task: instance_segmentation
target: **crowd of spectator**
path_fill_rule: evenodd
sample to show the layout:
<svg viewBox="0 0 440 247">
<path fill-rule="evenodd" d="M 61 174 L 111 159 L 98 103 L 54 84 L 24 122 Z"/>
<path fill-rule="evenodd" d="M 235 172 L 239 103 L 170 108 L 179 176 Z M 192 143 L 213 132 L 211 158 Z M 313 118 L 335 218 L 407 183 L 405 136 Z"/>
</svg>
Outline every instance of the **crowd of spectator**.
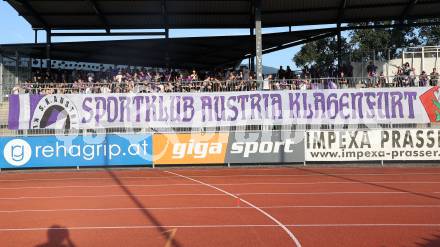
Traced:
<svg viewBox="0 0 440 247">
<path fill-rule="evenodd" d="M 205 71 L 126 69 L 104 70 L 99 71 L 69 70 L 60 69 L 51 71 L 39 69 L 35 70 L 31 79 L 15 87 L 12 93 L 54 94 L 75 93 L 144 93 L 167 92 L 216 92 L 239 91 L 254 91 L 260 89 L 255 79 L 255 74 L 244 66 L 237 70 L 225 70 Z M 407 63 L 397 68 L 395 75 L 389 78 L 385 76 L 383 72 L 377 73 L 377 66 L 371 61 L 366 68 L 369 77 L 359 78 L 353 78 L 353 68 L 351 64 L 344 64 L 340 67 L 332 66 L 326 69 L 315 66 L 305 67 L 300 71 L 293 71 L 289 66 L 285 69 L 281 66 L 276 74 L 266 76 L 261 86 L 262 90 L 294 90 L 346 88 L 381 87 L 438 86 L 440 77 L 435 67 L 430 75 L 423 71 L 417 76 L 415 70 Z"/>
<path fill-rule="evenodd" d="M 374 87 L 412 87 L 419 86 L 423 87 L 430 86 L 440 86 L 439 81 L 440 76 L 435 67 L 429 75 L 424 71 L 417 75 L 416 69 L 410 66 L 408 62 L 400 66 L 396 66 L 397 69 L 392 77 L 387 78 L 382 71 L 378 76 L 377 71 L 377 67 L 371 61 L 367 68 L 369 86 Z"/>
<path fill-rule="evenodd" d="M 302 70 L 301 78 L 310 78 L 311 84 L 327 84 L 327 88 L 333 89 L 336 88 L 354 88 L 352 87 L 362 88 L 366 87 L 371 88 L 394 87 L 412 87 L 419 86 L 423 87 L 428 86 L 440 86 L 440 76 L 435 67 L 429 75 L 424 70 L 419 74 L 417 74 L 415 69 L 407 62 L 401 66 L 396 66 L 397 69 L 392 76 L 387 76 L 382 72 L 378 73 L 378 67 L 373 62 L 369 62 L 366 67 L 367 77 L 353 77 L 353 67 L 349 64 L 344 64 L 336 70 L 334 66 L 329 68 L 326 73 L 321 73 L 322 70 L 311 67 L 311 69 L 306 68 Z"/>
<path fill-rule="evenodd" d="M 394 84 L 399 87 L 412 86 L 416 86 L 418 83 L 418 86 L 435 86 L 439 85 L 439 74 L 436 68 L 433 68 L 432 72 L 428 75 L 426 71 L 422 71 L 418 76 L 415 69 L 411 67 L 409 63 L 405 63 L 402 67 L 397 67 L 396 77 L 395 75 Z"/>
<path fill-rule="evenodd" d="M 166 70 L 152 70 L 138 69 L 134 70 L 124 69 L 100 71 L 54 70 L 50 72 L 45 70 L 36 70 L 33 74 L 33 78 L 15 89 L 32 93 L 52 94 L 53 93 L 126 93 L 149 92 L 201 92 L 224 91 L 248 91 L 257 90 L 257 85 L 254 79 L 254 74 L 245 68 L 237 70 L 200 71 Z"/>
</svg>

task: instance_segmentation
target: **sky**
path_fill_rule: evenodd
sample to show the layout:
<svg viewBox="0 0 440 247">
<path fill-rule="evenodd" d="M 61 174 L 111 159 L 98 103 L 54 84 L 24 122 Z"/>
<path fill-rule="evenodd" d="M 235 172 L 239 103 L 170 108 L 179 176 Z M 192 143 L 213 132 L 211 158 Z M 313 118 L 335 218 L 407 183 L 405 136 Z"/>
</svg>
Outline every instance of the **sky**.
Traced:
<svg viewBox="0 0 440 247">
<path fill-rule="evenodd" d="M 32 29 L 30 24 L 22 17 L 5 1 L 0 1 L 0 44 L 21 43 L 34 43 L 34 32 Z M 170 29 L 170 38 L 183 37 L 210 36 L 235 35 L 249 35 L 249 29 L 218 29 L 214 30 L 198 29 L 185 30 L 179 29 Z M 296 53 L 300 50 L 299 46 L 263 55 L 263 65 L 277 68 L 280 66 L 291 66 L 292 68 L 296 68 L 295 64 L 291 61 Z M 135 39 L 132 35 L 131 37 L 111 37 L 107 38 L 103 37 L 53 37 L 52 42 L 85 41 L 100 40 Z M 288 31 L 288 27 L 283 27 L 281 28 L 276 28 L 264 29 L 262 33 L 283 32 Z M 292 28 L 292 30 L 300 30 L 314 28 L 320 28 L 333 27 L 331 26 L 305 26 L 297 28 Z M 45 42 L 45 32 L 41 31 L 40 30 L 38 40 L 40 42 Z M 136 36 L 136 38 L 142 38 L 144 37 Z"/>
</svg>

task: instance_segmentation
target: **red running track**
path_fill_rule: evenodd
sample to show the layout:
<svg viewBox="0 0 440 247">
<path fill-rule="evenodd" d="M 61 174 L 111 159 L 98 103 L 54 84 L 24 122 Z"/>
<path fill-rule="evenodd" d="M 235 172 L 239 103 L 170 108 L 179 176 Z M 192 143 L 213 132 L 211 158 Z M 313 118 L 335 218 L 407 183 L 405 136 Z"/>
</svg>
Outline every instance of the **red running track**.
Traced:
<svg viewBox="0 0 440 247">
<path fill-rule="evenodd" d="M 274 167 L 266 168 L 125 170 L 32 172 L 5 172 L 0 174 L 0 246 L 78 246 L 157 246 L 162 247 L 181 246 L 238 246 L 242 247 L 269 246 L 369 246 L 440 246 L 440 168 L 304 168 Z"/>
</svg>

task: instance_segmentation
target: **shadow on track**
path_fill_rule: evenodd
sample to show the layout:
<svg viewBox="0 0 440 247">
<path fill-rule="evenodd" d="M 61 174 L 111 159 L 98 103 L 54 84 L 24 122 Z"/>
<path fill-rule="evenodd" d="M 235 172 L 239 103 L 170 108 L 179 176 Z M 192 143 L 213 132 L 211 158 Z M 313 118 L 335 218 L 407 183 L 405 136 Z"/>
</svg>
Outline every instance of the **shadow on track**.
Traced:
<svg viewBox="0 0 440 247">
<path fill-rule="evenodd" d="M 170 246 L 179 247 L 182 245 L 170 235 L 170 229 L 168 229 L 164 228 L 160 221 L 146 209 L 144 208 L 146 208 L 138 199 L 129 189 L 128 187 L 123 184 L 123 183 L 115 173 L 109 169 L 106 169 L 106 170 L 112 178 L 123 190 L 136 205 L 143 214 L 147 219 L 148 221 L 153 223 L 154 226 L 156 226 L 158 231 L 166 241 L 170 241 Z"/>
<path fill-rule="evenodd" d="M 52 225 L 47 231 L 47 237 L 48 239 L 46 243 L 35 246 L 36 247 L 75 247 L 74 243 L 73 242 L 70 238 L 68 228 L 57 225 Z"/>
<path fill-rule="evenodd" d="M 440 200 L 440 197 L 423 193 L 415 192 L 398 188 L 393 187 L 385 185 L 383 185 L 371 182 L 367 182 L 365 181 L 347 177 L 345 177 L 341 175 L 337 175 L 318 171 L 313 169 L 301 168 L 296 168 L 298 169 L 306 172 L 313 173 L 326 176 L 340 179 L 352 182 L 360 183 L 363 184 L 377 187 L 397 192 L 401 192 L 410 194 L 422 197 L 431 199 Z"/>
<path fill-rule="evenodd" d="M 425 238 L 423 239 L 423 243 L 417 243 L 417 246 L 422 247 L 439 247 L 440 245 L 440 234 L 436 234 L 431 237 L 433 238 Z"/>
</svg>

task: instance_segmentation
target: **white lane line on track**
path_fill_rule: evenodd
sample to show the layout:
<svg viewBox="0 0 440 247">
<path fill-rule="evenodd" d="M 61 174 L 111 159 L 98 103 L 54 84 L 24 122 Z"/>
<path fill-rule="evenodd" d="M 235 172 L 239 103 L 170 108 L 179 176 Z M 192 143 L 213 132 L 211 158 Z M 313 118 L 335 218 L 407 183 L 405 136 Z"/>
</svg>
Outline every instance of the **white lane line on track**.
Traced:
<svg viewBox="0 0 440 247">
<path fill-rule="evenodd" d="M 325 176 L 395 176 L 418 175 L 440 175 L 440 173 L 384 173 L 337 173 L 331 174 L 332 173 L 328 174 L 242 174 L 220 175 L 195 175 L 190 177 L 199 178 L 222 178 L 245 177 L 302 177 Z M 83 177 L 85 178 L 46 178 L 24 179 L 4 179 L 0 180 L 0 182 L 16 182 L 39 181 L 53 181 L 86 180 L 113 180 L 113 178 L 104 177 L 99 179 L 99 177 L 91 178 Z M 160 177 L 158 176 L 143 176 L 145 177 L 137 176 L 119 176 L 120 179 L 137 179 L 141 180 L 156 179 L 169 179 L 173 177 L 165 176 Z"/>
<path fill-rule="evenodd" d="M 227 209 L 239 210 L 248 209 L 255 209 L 249 206 L 240 206 L 242 207 L 230 206 L 218 207 L 212 206 L 214 207 L 160 207 L 140 208 L 136 207 L 132 208 L 78 208 L 56 209 L 33 209 L 11 210 L 0 210 L 0 213 L 8 214 L 23 213 L 62 212 L 95 212 L 118 211 L 127 211 L 150 210 L 166 211 L 189 210 L 202 210 L 206 209 L 210 210 Z M 304 209 L 310 208 L 311 209 L 330 209 L 337 208 L 335 209 L 344 208 L 367 208 L 365 209 L 374 208 L 440 208 L 440 205 L 303 205 L 305 206 L 295 205 L 291 206 L 287 205 L 286 206 L 282 205 L 283 206 L 261 206 L 260 209 L 289 209 L 293 208 Z"/>
<path fill-rule="evenodd" d="M 307 224 L 289 225 L 287 226 L 306 227 L 356 227 L 439 227 L 440 225 L 435 223 L 431 224 L 379 224 L 381 223 L 375 224 L 376 223 L 372 224 Z"/>
<path fill-rule="evenodd" d="M 0 190 L 15 190 L 34 189 L 54 189 L 75 188 L 99 188 L 122 187 L 119 185 L 79 185 L 77 186 L 74 185 L 70 186 L 35 186 L 15 187 L 0 187 Z M 180 186 L 199 186 L 201 185 L 193 184 L 142 184 L 140 185 L 136 184 L 130 185 L 124 185 L 124 187 L 159 187 Z"/>
<path fill-rule="evenodd" d="M 107 198 L 122 197 L 126 197 L 128 198 L 127 194 L 114 194 L 112 195 L 82 195 L 60 196 L 39 196 L 25 197 L 27 196 L 19 197 L 10 197 L 0 198 L 0 200 L 15 200 L 36 199 L 56 199 L 77 198 Z M 205 194 L 201 193 L 189 194 L 181 193 L 183 194 L 137 194 L 132 196 L 139 197 L 167 197 L 188 196 L 196 196 L 200 197 L 201 196 L 224 196 L 226 195 L 220 193 L 214 194 Z"/>
<path fill-rule="evenodd" d="M 206 186 L 221 192 L 227 195 L 239 200 L 244 203 L 255 209 L 267 217 L 274 222 L 286 232 L 287 234 L 293 241 L 297 247 L 301 247 L 301 245 L 299 241 L 293 233 L 285 226 L 278 220 L 264 210 L 242 198 L 241 198 L 222 189 L 204 182 L 176 173 L 168 171 L 165 171 L 165 172 L 185 179 L 190 180 L 196 183 L 202 184 Z"/>
<path fill-rule="evenodd" d="M 95 208 L 97 209 L 92 208 L 86 209 L 88 208 L 82 209 L 81 208 L 75 209 L 41 209 L 19 210 L 6 210 L 0 211 L 0 213 L 6 213 L 10 214 L 15 213 L 20 213 L 47 212 L 85 212 L 114 211 L 127 211 L 150 210 L 162 210 L 166 211 L 177 210 L 193 210 L 198 209 L 196 210 L 207 209 L 253 209 L 250 207 L 235 207 L 229 206 L 231 207 L 173 207 L 141 208 L 137 207 L 133 208 Z"/>
<path fill-rule="evenodd" d="M 392 170 L 396 171 L 420 170 L 425 169 L 438 170 L 438 168 L 432 166 L 418 167 L 389 167 L 367 166 L 362 166 L 354 168 L 349 166 L 308 166 L 306 170 L 321 170 L 319 171 L 326 170 L 377 170 L 386 171 Z M 283 166 L 281 165 L 276 167 L 272 166 L 261 167 L 249 166 L 216 167 L 216 170 L 241 171 L 241 170 L 252 171 L 269 171 L 290 170 L 288 171 L 299 170 L 298 166 L 292 165 L 294 166 Z M 206 172 L 210 172 L 214 169 L 206 168 L 190 168 L 186 169 L 177 169 L 173 170 L 178 172 L 185 171 L 195 171 Z"/>
<path fill-rule="evenodd" d="M 87 226 L 71 227 L 49 228 L 45 227 L 27 228 L 0 228 L 0 232 L 9 232 L 32 231 L 46 231 L 50 229 L 53 230 L 115 230 L 138 229 L 145 229 L 168 228 L 185 228 L 189 229 L 212 228 L 217 228 L 221 229 L 228 228 L 272 228 L 279 227 L 278 223 L 273 225 L 165 225 L 161 226 L 149 225 L 123 226 Z M 284 227 L 295 227 L 299 228 L 304 227 L 314 227 L 318 228 L 335 227 L 335 228 L 342 227 L 440 227 L 440 224 L 433 223 L 435 224 L 289 224 Z"/>
<path fill-rule="evenodd" d="M 6 179 L 0 180 L 0 182 L 25 182 L 46 181 L 66 181 L 87 180 L 92 180 L 90 181 L 99 180 L 107 180 L 111 181 L 115 179 L 111 178 L 105 177 L 89 177 L 91 178 L 83 177 L 84 178 L 78 177 L 80 178 L 45 178 L 25 179 Z M 171 176 L 167 177 L 163 177 L 141 176 L 121 176 L 117 178 L 124 179 L 142 180 L 159 179 L 168 179 L 172 178 Z"/>
<path fill-rule="evenodd" d="M 440 173 L 326 173 L 321 174 L 319 173 L 311 173 L 307 174 L 243 174 L 233 175 L 235 174 L 229 175 L 195 175 L 190 177 L 201 178 L 213 178 L 238 177 L 302 177 L 325 176 L 394 176 L 417 175 L 440 175 Z"/>
<path fill-rule="evenodd" d="M 402 181 L 395 181 L 397 182 L 389 181 L 377 181 L 379 182 L 371 181 L 365 181 L 361 182 L 290 182 L 278 182 L 244 183 L 212 183 L 212 185 L 219 186 L 236 186 L 259 185 L 318 185 L 325 184 L 323 185 L 332 184 L 359 184 L 370 185 L 377 184 L 375 185 L 386 184 L 440 184 L 440 181 Z M 0 187 L 0 191 L 3 190 L 14 190 L 37 189 L 53 189 L 76 188 L 105 188 L 120 187 L 120 185 L 67 185 L 65 186 L 36 186 L 14 187 Z M 182 186 L 203 186 L 199 184 L 126 184 L 125 187 L 159 187 Z"/>
<path fill-rule="evenodd" d="M 303 205 L 305 206 L 297 205 L 290 206 L 288 205 L 285 206 L 283 205 L 279 206 L 268 206 L 262 207 L 260 208 L 271 209 L 278 209 L 299 208 L 440 208 L 440 205 Z"/>
<path fill-rule="evenodd" d="M 239 196 L 273 196 L 296 195 L 356 195 L 383 194 L 387 195 L 394 194 L 407 194 L 422 193 L 427 195 L 432 193 L 436 194 L 440 193 L 440 192 L 402 192 L 398 191 L 394 192 L 371 192 L 365 191 L 363 192 L 303 192 L 269 193 L 238 193 L 234 194 L 234 198 L 237 198 Z M 0 200 L 21 200 L 44 199 L 55 199 L 78 198 L 104 198 L 125 197 L 128 195 L 124 194 L 111 194 L 109 195 L 82 195 L 60 196 L 32 196 L 10 197 L 0 197 Z M 207 196 L 225 196 L 224 194 L 216 193 L 218 194 L 204 193 L 180 193 L 182 194 L 176 193 L 178 194 L 135 194 L 132 196 L 141 197 L 167 197 L 190 196 L 200 197 Z"/>
<path fill-rule="evenodd" d="M 414 192 L 394 191 L 343 191 L 339 192 L 284 192 L 286 193 L 282 192 L 263 193 L 265 192 L 259 193 L 260 192 L 254 193 L 237 193 L 240 195 L 292 195 L 335 195 L 356 194 L 407 194 L 422 193 L 426 194 L 437 193 L 439 192 Z"/>
</svg>

